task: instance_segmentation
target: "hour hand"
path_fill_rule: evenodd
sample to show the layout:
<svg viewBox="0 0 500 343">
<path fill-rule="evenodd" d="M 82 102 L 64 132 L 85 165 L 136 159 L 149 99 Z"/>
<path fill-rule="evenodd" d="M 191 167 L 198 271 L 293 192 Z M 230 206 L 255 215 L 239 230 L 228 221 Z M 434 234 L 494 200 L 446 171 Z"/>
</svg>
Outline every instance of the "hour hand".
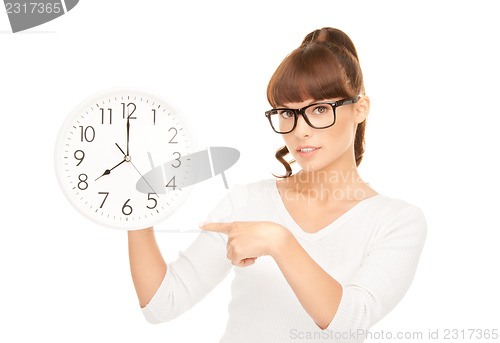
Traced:
<svg viewBox="0 0 500 343">
<path fill-rule="evenodd" d="M 103 176 L 108 175 L 112 172 L 111 171 L 126 161 L 125 159 L 123 160 L 119 163 L 110 169 L 106 169 L 101 176 L 98 177 L 95 181 L 96 181 Z"/>
</svg>

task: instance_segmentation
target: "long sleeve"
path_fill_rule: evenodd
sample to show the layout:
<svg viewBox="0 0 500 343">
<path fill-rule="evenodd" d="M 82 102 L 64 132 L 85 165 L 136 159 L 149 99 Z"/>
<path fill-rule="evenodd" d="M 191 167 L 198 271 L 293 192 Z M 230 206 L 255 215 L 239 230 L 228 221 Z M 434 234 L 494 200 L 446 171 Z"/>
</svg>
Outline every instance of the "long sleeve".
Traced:
<svg viewBox="0 0 500 343">
<path fill-rule="evenodd" d="M 153 324 L 170 321 L 190 309 L 219 284 L 228 274 L 232 267 L 231 261 L 227 259 L 226 240 L 221 233 L 205 231 L 200 230 L 199 235 L 187 249 L 180 251 L 178 259 L 167 264 L 167 271 L 164 279 L 153 297 L 147 305 L 141 309 L 147 321 Z M 231 212 L 228 208 L 231 197 L 228 193 L 218 204 L 207 217 L 207 221 L 224 221 Z"/>
<path fill-rule="evenodd" d="M 427 228 L 426 220 L 420 208 L 411 206 L 406 209 L 390 223 L 386 223 L 379 229 L 373 242 L 369 247 L 365 257 L 359 269 L 351 280 L 342 285 L 343 289 L 343 295 L 339 307 L 333 320 L 325 330 L 331 330 L 344 337 L 346 342 L 361 342 L 366 337 L 358 335 L 365 332 L 394 308 L 403 297 L 409 288 L 414 277 L 423 246 L 426 238 Z M 354 340 L 352 333 L 357 333 Z"/>
</svg>

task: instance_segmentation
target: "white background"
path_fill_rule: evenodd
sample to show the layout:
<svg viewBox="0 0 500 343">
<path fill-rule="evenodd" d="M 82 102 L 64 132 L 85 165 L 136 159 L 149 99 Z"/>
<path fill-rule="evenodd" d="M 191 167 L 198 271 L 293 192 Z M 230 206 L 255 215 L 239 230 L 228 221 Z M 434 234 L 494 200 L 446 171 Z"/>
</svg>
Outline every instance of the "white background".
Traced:
<svg viewBox="0 0 500 343">
<path fill-rule="evenodd" d="M 173 101 L 192 121 L 201 143 L 206 146 L 233 146 L 241 151 L 241 160 L 226 173 L 229 184 L 253 182 L 284 171 L 273 155 L 282 144 L 281 136 L 273 134 L 262 112 L 270 108 L 265 95 L 267 83 L 281 60 L 299 45 L 306 33 L 328 25 L 345 31 L 356 45 L 372 105 L 366 132 L 366 152 L 359 168 L 360 176 L 381 194 L 406 200 L 422 208 L 428 221 L 428 237 L 413 284 L 401 303 L 371 331 L 421 331 L 425 337 L 430 329 L 500 329 L 498 261 L 499 224 L 498 99 L 499 86 L 498 11 L 494 1 L 465 2 L 461 1 L 250 1 L 164 1 L 82 0 L 72 11 L 58 19 L 25 32 L 12 35 L 6 13 L 0 13 L 0 145 L 1 181 L 0 292 L 0 342 L 192 342 L 217 342 L 224 332 L 232 273 L 195 307 L 172 322 L 152 326 L 143 319 L 130 275 L 126 232 L 99 227 L 78 214 L 65 199 L 56 181 L 53 165 L 54 145 L 59 128 L 70 111 L 87 96 L 113 86 L 135 86 L 147 88 Z M 196 237 L 196 233 L 156 233 L 165 260 L 170 262 Z M 195 209 L 196 219 L 209 211 L 224 191 L 220 177 L 206 181 L 203 206 Z"/>
</svg>

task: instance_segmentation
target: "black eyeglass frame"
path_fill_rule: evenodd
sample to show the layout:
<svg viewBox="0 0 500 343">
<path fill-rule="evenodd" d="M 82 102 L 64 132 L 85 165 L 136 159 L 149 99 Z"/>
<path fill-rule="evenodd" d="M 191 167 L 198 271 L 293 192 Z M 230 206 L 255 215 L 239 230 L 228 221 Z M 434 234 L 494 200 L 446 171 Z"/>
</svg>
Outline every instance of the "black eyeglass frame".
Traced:
<svg viewBox="0 0 500 343">
<path fill-rule="evenodd" d="M 276 108 L 266 111 L 265 115 L 268 119 L 271 126 L 274 131 L 279 134 L 286 134 L 291 132 L 295 129 L 298 119 L 298 115 L 302 115 L 307 124 L 311 127 L 317 129 L 325 129 L 334 125 L 336 121 L 336 108 L 344 105 L 353 104 L 359 101 L 360 95 L 335 101 L 329 101 L 314 103 L 299 109 L 283 108 Z M 327 104 L 331 105 L 334 113 L 334 118 L 333 123 L 327 126 L 323 127 L 316 127 L 312 125 L 305 114 L 305 110 L 310 107 L 322 104 Z M 285 132 L 280 132 L 276 130 L 272 124 L 271 116 L 271 112 L 282 110 L 292 111 L 294 115 L 294 122 L 293 126 L 289 131 Z"/>
</svg>

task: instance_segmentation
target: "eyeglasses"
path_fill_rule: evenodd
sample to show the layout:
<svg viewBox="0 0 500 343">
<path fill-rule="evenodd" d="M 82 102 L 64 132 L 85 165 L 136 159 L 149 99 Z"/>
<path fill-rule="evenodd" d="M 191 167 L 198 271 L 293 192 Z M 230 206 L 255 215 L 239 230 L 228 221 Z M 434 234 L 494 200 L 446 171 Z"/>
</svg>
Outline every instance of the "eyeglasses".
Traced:
<svg viewBox="0 0 500 343">
<path fill-rule="evenodd" d="M 315 103 L 299 109 L 282 108 L 272 109 L 265 112 L 265 114 L 269 121 L 273 129 L 276 133 L 283 134 L 289 133 L 295 129 L 298 120 L 298 116 L 302 115 L 307 124 L 313 128 L 318 129 L 322 129 L 330 127 L 335 124 L 336 116 L 336 108 L 341 106 L 355 103 L 359 100 L 360 96 L 351 97 L 336 101 L 328 101 Z"/>
</svg>

